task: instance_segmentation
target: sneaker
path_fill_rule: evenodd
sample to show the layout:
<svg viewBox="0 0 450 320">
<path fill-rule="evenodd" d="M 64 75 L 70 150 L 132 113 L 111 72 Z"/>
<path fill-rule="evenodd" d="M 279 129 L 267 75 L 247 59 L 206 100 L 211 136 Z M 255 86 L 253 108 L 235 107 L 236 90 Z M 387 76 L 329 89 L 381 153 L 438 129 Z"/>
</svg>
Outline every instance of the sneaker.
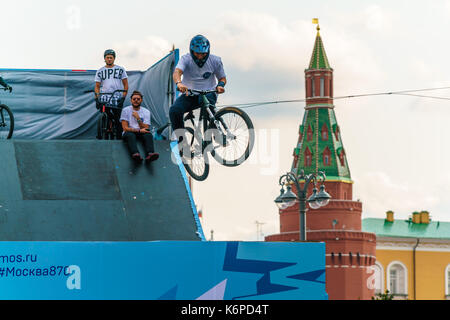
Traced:
<svg viewBox="0 0 450 320">
<path fill-rule="evenodd" d="M 146 161 L 149 162 L 157 160 L 159 158 L 159 154 L 157 153 L 149 153 L 146 158 Z"/>
<path fill-rule="evenodd" d="M 141 162 L 143 160 L 139 153 L 136 153 L 132 155 L 133 160 L 135 160 L 137 162 Z"/>
</svg>

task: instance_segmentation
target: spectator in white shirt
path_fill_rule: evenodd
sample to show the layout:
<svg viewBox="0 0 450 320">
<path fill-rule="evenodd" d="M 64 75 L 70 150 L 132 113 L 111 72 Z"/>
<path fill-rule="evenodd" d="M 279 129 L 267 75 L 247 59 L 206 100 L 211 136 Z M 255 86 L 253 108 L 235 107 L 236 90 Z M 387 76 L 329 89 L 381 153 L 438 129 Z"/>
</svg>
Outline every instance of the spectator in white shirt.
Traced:
<svg viewBox="0 0 450 320">
<path fill-rule="evenodd" d="M 159 159 L 159 154 L 154 151 L 154 147 L 153 136 L 149 129 L 150 125 L 151 114 L 149 110 L 141 106 L 143 95 L 138 91 L 134 91 L 131 96 L 131 101 L 132 105 L 123 108 L 120 118 L 123 130 L 123 139 L 127 146 L 131 156 L 135 161 L 140 162 L 143 160 L 137 148 L 137 140 L 142 140 L 145 148 L 145 161 L 150 162 Z"/>
</svg>

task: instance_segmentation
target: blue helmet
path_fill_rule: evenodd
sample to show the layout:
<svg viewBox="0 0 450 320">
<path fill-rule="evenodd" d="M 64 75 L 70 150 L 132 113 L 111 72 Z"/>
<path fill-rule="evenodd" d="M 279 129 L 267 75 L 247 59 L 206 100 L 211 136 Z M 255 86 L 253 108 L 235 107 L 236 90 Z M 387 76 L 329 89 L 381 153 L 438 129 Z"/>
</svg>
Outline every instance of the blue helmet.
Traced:
<svg viewBox="0 0 450 320">
<path fill-rule="evenodd" d="M 206 62 L 209 57 L 210 51 L 210 44 L 207 38 L 202 35 L 195 35 L 197 36 L 193 37 L 190 43 L 190 53 L 195 63 L 201 68 Z M 206 55 L 203 59 L 199 59 L 195 57 L 194 52 L 199 53 L 206 53 Z"/>
</svg>

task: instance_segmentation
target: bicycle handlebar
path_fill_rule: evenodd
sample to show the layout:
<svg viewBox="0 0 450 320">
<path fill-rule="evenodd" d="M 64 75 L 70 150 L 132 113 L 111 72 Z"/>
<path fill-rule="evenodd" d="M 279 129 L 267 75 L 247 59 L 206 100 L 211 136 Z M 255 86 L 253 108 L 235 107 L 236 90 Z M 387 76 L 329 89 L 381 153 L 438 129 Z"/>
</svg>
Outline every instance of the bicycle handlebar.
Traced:
<svg viewBox="0 0 450 320">
<path fill-rule="evenodd" d="M 110 93 L 104 92 L 96 93 L 95 90 L 87 90 L 83 92 L 86 93 L 94 93 L 97 100 L 99 96 L 109 96 L 109 97 L 108 101 L 101 102 L 108 108 L 121 110 L 123 109 L 111 104 L 111 100 L 117 92 L 127 92 L 127 90 L 122 90 L 118 89 Z"/>
<path fill-rule="evenodd" d="M 127 90 L 118 90 L 120 89 L 116 90 L 111 93 L 102 92 L 98 93 L 99 96 L 100 95 L 113 95 L 117 92 L 127 92 Z M 97 93 L 95 93 L 95 90 L 87 90 L 83 92 L 86 93 L 94 93 L 97 94 Z"/>
<path fill-rule="evenodd" d="M 198 93 L 196 94 L 205 95 L 209 93 L 217 93 L 217 89 L 211 90 L 201 90 L 191 89 L 187 89 L 188 93 L 193 94 Z"/>
</svg>

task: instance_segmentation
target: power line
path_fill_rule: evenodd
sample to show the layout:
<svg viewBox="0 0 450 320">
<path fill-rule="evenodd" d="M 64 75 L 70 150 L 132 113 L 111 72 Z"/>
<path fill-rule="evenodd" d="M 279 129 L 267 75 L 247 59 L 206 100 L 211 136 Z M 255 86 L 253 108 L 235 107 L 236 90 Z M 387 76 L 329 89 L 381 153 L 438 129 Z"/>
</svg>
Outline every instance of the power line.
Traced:
<svg viewBox="0 0 450 320">
<path fill-rule="evenodd" d="M 420 95 L 404 93 L 397 93 L 397 95 L 413 96 L 416 97 L 430 98 L 437 99 L 446 100 L 450 100 L 450 98 L 442 97 L 432 96 L 424 95 Z"/>
<path fill-rule="evenodd" d="M 450 98 L 425 95 L 412 94 L 412 92 L 418 92 L 438 90 L 446 89 L 450 89 L 450 87 L 439 87 L 437 88 L 431 88 L 419 89 L 396 91 L 388 92 L 372 93 L 364 94 L 350 95 L 335 97 L 332 99 L 347 99 L 352 98 L 372 96 L 389 95 L 398 95 L 413 96 L 417 97 L 438 99 L 445 100 L 450 100 Z M 239 107 L 242 109 L 273 104 L 277 104 L 299 102 L 306 102 L 306 99 L 295 99 L 291 100 L 280 100 L 260 102 L 248 103 L 232 104 L 219 106 L 222 107 Z"/>
</svg>

